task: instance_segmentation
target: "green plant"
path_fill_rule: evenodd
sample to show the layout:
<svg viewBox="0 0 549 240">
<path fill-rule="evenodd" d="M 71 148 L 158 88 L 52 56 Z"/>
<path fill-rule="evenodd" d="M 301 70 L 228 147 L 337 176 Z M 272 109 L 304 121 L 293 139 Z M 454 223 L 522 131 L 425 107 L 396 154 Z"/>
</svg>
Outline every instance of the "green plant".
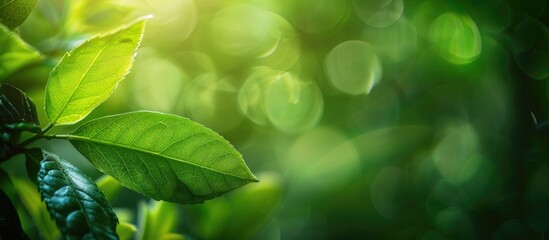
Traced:
<svg viewBox="0 0 549 240">
<path fill-rule="evenodd" d="M 201 125 L 183 117 L 150 111 L 138 111 L 95 119 L 83 124 L 73 131 L 65 134 L 48 134 L 55 126 L 75 124 L 83 119 L 108 98 L 130 69 L 142 38 L 147 18 L 142 18 L 133 23 L 106 34 L 91 38 L 67 53 L 51 71 L 45 91 L 45 112 L 50 124 L 41 129 L 34 103 L 24 92 L 8 84 L 0 84 L 0 123 L 1 137 L 0 162 L 6 161 L 19 154 L 25 154 L 28 175 L 37 186 L 50 214 L 66 239 L 117 239 L 117 217 L 104 194 L 93 181 L 71 163 L 54 154 L 39 148 L 29 148 L 29 144 L 41 139 L 66 139 L 101 171 L 111 176 L 124 186 L 154 199 L 183 204 L 199 203 L 215 197 L 251 182 L 257 181 L 244 162 L 240 153 L 218 134 Z M 15 8 L 26 17 L 36 1 L 19 1 L 20 5 L 7 4 L 1 6 L 2 16 L 0 20 L 5 26 L 0 25 L 0 43 L 2 50 L 0 57 L 0 80 L 4 78 L 25 65 L 42 57 L 10 30 L 22 23 L 22 19 L 15 20 L 6 7 Z M 0 236 L 10 238 L 24 236 L 17 214 L 5 192 L 9 192 L 9 180 L 2 180 L 1 204 L 8 209 L 0 214 Z M 22 139 L 23 132 L 30 132 L 30 136 Z M 6 179 L 8 174 L 2 173 L 2 177 Z"/>
</svg>

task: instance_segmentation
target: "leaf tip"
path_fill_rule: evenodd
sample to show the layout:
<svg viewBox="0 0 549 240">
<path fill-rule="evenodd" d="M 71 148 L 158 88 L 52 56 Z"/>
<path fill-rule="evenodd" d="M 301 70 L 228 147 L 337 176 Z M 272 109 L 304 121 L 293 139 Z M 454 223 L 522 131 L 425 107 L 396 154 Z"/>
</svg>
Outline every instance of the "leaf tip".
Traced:
<svg viewBox="0 0 549 240">
<path fill-rule="evenodd" d="M 140 21 L 153 19 L 154 18 L 154 14 L 148 14 L 143 16 L 142 16 L 136 19 L 138 20 L 135 21 Z"/>
</svg>

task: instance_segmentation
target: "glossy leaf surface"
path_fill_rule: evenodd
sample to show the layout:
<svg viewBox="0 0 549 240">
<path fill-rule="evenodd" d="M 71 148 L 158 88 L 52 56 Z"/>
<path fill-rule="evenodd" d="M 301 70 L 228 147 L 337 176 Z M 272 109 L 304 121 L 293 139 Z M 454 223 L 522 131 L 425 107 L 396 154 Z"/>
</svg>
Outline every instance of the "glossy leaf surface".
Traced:
<svg viewBox="0 0 549 240">
<path fill-rule="evenodd" d="M 250 182 L 257 181 L 244 162 L 240 153 L 235 150 L 229 143 L 216 133 L 205 127 L 186 118 L 161 113 L 141 111 L 105 117 L 88 122 L 76 130 L 68 137 L 73 145 L 98 168 L 116 179 L 123 185 L 133 190 L 158 200 L 162 200 L 185 204 L 190 203 L 197 203 L 220 195 Z"/>
<path fill-rule="evenodd" d="M 0 82 L 4 80 L 8 76 L 27 64 L 31 62 L 39 60 L 41 57 L 39 53 L 26 43 L 16 34 L 4 26 L 0 24 Z M 0 13 L 1 17 L 3 13 Z"/>
<path fill-rule="evenodd" d="M 121 80 L 125 77 L 132 65 L 135 54 L 143 35 L 146 20 L 140 20 L 133 24 L 108 34 L 90 39 L 66 54 L 51 72 L 46 88 L 45 107 L 48 118 L 53 124 L 72 124 L 82 119 L 110 96 Z"/>
<path fill-rule="evenodd" d="M 74 166 L 66 161 L 55 155 L 44 151 L 44 156 L 38 174 L 39 189 L 43 199 L 47 206 L 51 216 L 56 222 L 63 235 L 67 239 L 119 239 L 116 231 L 116 227 L 118 220 L 110 205 L 104 195 L 92 181 L 78 169 Z"/>
</svg>

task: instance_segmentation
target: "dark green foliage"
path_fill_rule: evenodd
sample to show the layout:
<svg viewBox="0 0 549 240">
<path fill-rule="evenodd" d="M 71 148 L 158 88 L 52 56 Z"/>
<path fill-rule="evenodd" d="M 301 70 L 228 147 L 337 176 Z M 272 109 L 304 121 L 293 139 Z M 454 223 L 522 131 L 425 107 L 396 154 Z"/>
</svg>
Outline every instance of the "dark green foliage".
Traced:
<svg viewBox="0 0 549 240">
<path fill-rule="evenodd" d="M 40 132 L 40 127 L 37 116 L 35 104 L 20 90 L 10 85 L 4 84 L 0 86 L 0 123 L 5 127 L 11 130 L 20 131 Z"/>
<path fill-rule="evenodd" d="M 22 229 L 20 220 L 16 210 L 9 198 L 4 191 L 0 188 L 0 206 L 2 206 L 2 211 L 0 211 L 0 239 L 11 239 L 15 240 L 24 239 L 29 239 L 25 234 Z"/>
<path fill-rule="evenodd" d="M 40 163 L 43 158 L 43 154 L 41 149 L 36 148 L 32 148 L 25 152 L 26 164 L 25 162 L 28 178 L 34 183 L 38 185 L 37 179 L 39 168 L 40 170 Z"/>
<path fill-rule="evenodd" d="M 0 130 L 1 134 L 0 138 L 1 142 L 0 149 L 0 160 L 6 160 L 15 153 L 15 149 L 13 145 L 19 140 L 22 131 L 27 131 L 36 132 L 40 131 L 40 128 L 36 112 L 35 106 L 31 99 L 26 96 L 22 91 L 10 85 L 4 84 L 0 86 Z"/>
<path fill-rule="evenodd" d="M 51 215 L 55 220 L 58 226 L 66 239 L 118 239 L 116 232 L 116 227 L 118 220 L 110 205 L 101 191 L 97 187 L 95 183 L 74 166 L 56 155 L 43 151 L 44 158 L 41 162 L 38 174 L 39 189 Z"/>
</svg>

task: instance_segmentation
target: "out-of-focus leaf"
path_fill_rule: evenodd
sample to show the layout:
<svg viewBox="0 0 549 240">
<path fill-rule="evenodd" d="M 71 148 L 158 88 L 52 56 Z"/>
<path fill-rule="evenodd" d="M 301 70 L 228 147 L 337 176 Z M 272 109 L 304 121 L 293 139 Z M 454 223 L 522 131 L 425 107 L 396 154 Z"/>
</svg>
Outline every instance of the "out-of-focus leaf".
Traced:
<svg viewBox="0 0 549 240">
<path fill-rule="evenodd" d="M 39 168 L 40 170 L 40 163 L 43 159 L 43 154 L 41 149 L 37 148 L 33 148 L 26 152 L 25 151 L 26 163 L 26 168 L 28 176 L 31 181 L 37 185 L 38 185 L 37 179 Z"/>
<path fill-rule="evenodd" d="M 137 229 L 135 225 L 129 223 L 123 222 L 121 222 L 121 223 L 117 225 L 116 230 L 120 240 L 128 240 L 133 239 L 133 237 L 137 231 Z"/>
<path fill-rule="evenodd" d="M 0 213 L 0 239 L 27 239 L 27 237 L 23 231 L 19 217 L 19 216 L 14 206 L 9 198 L 4 191 L 0 188 L 0 205 L 2 206 L 2 210 Z"/>
<path fill-rule="evenodd" d="M 158 200 L 164 200 L 183 204 L 201 202 L 215 197 L 251 182 L 257 181 L 244 162 L 241 154 L 234 149 L 228 142 L 215 132 L 186 118 L 173 115 L 144 111 L 140 111 L 100 118 L 86 123 L 67 136 L 71 143 L 99 169 L 115 178 L 123 185 L 133 190 Z"/>
<path fill-rule="evenodd" d="M 169 233 L 164 235 L 160 238 L 158 239 L 162 240 L 183 240 L 186 238 L 183 235 L 174 233 Z"/>
<path fill-rule="evenodd" d="M 40 128 L 35 105 L 31 99 L 24 93 L 20 90 L 10 85 L 4 84 L 0 86 L 0 124 L 11 130 L 20 131 L 40 132 Z"/>
<path fill-rule="evenodd" d="M 260 230 L 265 227 L 272 215 L 277 210 L 281 200 L 282 194 L 282 183 L 280 177 L 277 173 L 260 173 L 261 182 L 243 187 L 241 190 L 229 194 L 221 198 L 206 203 L 200 207 L 204 214 L 199 218 L 195 220 L 200 237 L 206 239 L 251 239 Z"/>
<path fill-rule="evenodd" d="M 79 121 L 85 117 L 100 104 L 106 100 L 129 71 L 143 35 L 146 19 L 142 19 L 131 25 L 117 30 L 111 33 L 90 39 L 66 54 L 52 71 L 46 87 L 45 108 L 48 118 L 53 124 L 71 124 Z"/>
<path fill-rule="evenodd" d="M 4 169 L 0 168 L 0 187 L 8 196 L 12 197 L 16 195 L 16 189 L 13 183 L 8 174 Z"/>
<path fill-rule="evenodd" d="M 37 0 L 0 0 L 0 22 L 11 29 L 15 28 L 22 24 L 35 7 Z"/>
<path fill-rule="evenodd" d="M 29 214 L 25 222 L 22 214 L 22 222 L 24 231 L 34 238 L 41 239 L 59 239 L 60 233 L 54 222 L 50 217 L 45 206 L 41 202 L 41 198 L 36 186 L 26 179 L 20 178 L 12 178 L 14 185 L 16 188 L 17 199 L 20 200 L 15 204 L 19 205 L 18 207 L 19 213 L 25 212 Z"/>
<path fill-rule="evenodd" d="M 118 220 L 110 205 L 104 195 L 92 181 L 78 169 L 73 165 L 53 154 L 44 151 L 44 160 L 42 160 L 38 175 L 39 189 L 51 215 L 55 219 L 58 226 L 66 239 L 119 239 L 116 231 L 116 227 Z"/>
<path fill-rule="evenodd" d="M 31 62 L 39 60 L 41 57 L 39 53 L 30 46 L 20 39 L 20 37 L 5 27 L 0 24 L 0 82 L 4 80 L 8 76 L 27 64 Z"/>
<path fill-rule="evenodd" d="M 95 181 L 95 182 L 99 188 L 104 194 L 109 201 L 113 201 L 118 195 L 122 187 L 112 176 L 106 174 L 101 177 Z"/>
<path fill-rule="evenodd" d="M 148 204 L 141 202 L 139 206 L 139 226 L 138 239 L 142 240 L 153 239 L 160 239 L 171 231 L 176 224 L 178 219 L 177 208 L 175 204 L 162 201 L 152 201 Z"/>
</svg>

